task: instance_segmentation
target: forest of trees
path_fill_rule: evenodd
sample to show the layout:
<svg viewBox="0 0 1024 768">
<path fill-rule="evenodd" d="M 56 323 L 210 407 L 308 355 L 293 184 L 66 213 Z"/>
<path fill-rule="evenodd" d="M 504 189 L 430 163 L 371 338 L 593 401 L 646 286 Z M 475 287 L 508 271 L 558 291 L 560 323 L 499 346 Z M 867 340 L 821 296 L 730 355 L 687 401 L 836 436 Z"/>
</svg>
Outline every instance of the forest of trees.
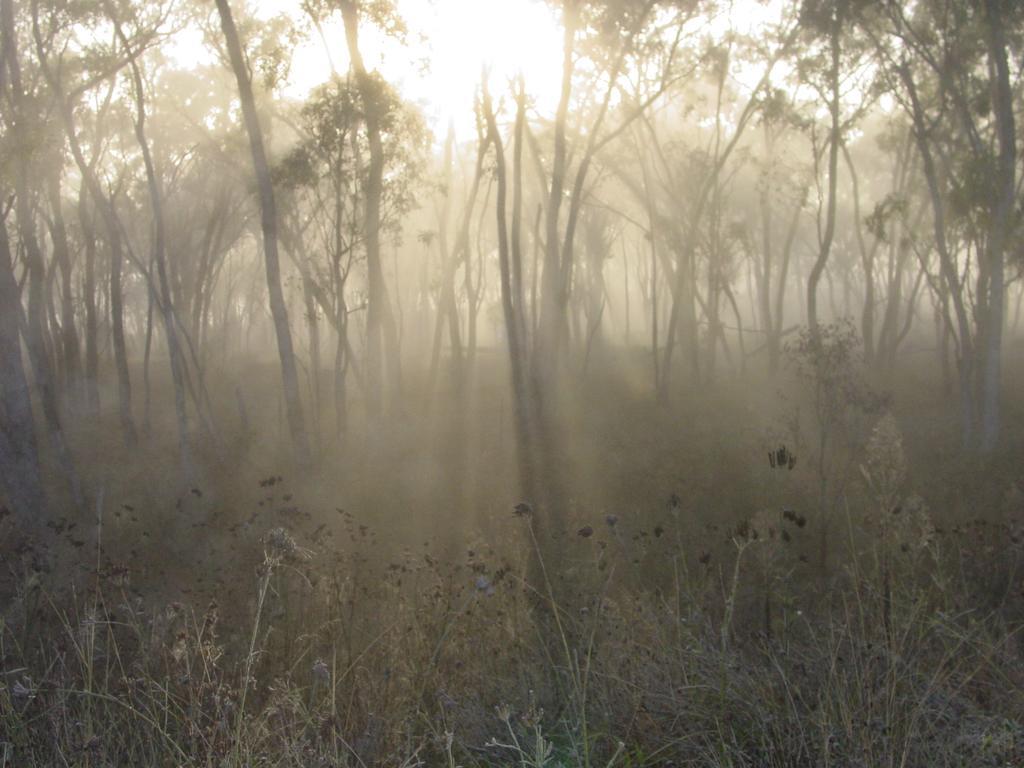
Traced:
<svg viewBox="0 0 1024 768">
<path fill-rule="evenodd" d="M 221 418 L 206 390 L 232 357 L 276 345 L 288 431 L 295 460 L 308 465 L 322 439 L 345 440 L 351 400 L 373 421 L 403 408 L 412 388 L 429 400 L 443 374 L 457 383 L 470 376 L 481 347 L 506 349 L 523 494 L 539 500 L 559 402 L 598 357 L 646 346 L 653 396 L 669 405 L 686 379 L 696 383 L 777 368 L 788 336 L 806 326 L 817 345 L 822 325 L 846 319 L 857 328 L 866 365 L 884 381 L 910 347 L 929 347 L 951 403 L 957 403 L 964 450 L 992 452 L 1000 442 L 1003 355 L 1020 323 L 1018 130 L 1021 8 L 1006 2 L 778 2 L 776 22 L 743 34 L 730 27 L 732 4 L 642 1 L 554 3 L 565 41 L 556 114 L 536 114 L 527 82 L 491 83 L 485 71 L 475 101 L 476 136 L 428 126 L 420 110 L 363 62 L 359 35 L 370 26 L 402 39 L 400 8 L 386 3 L 305 3 L 300 14 L 257 24 L 246 6 L 175 4 L 5 2 L 3 20 L 4 175 L 2 467 L 9 504 L 26 524 L 44 517 L 49 495 L 82 504 L 87 496 L 66 432 L 115 410 L 124 444 L 146 439 L 152 414 L 151 378 L 170 376 L 182 475 L 195 483 L 194 442 L 215 438 Z M 278 95 L 289 65 L 288 45 L 336 15 L 343 21 L 344 40 L 323 40 L 350 62 L 299 102 Z M 161 46 L 185 26 L 199 26 L 218 63 L 193 69 L 170 65 Z M 47 493 L 39 454 L 50 454 L 67 489 Z"/>
<path fill-rule="evenodd" d="M 0 0 L 0 495 L 12 540 L 29 539 L 169 488 L 151 523 L 184 534 L 232 503 L 229 477 L 280 474 L 361 487 L 365 504 L 430 485 L 432 495 L 420 513 L 391 510 L 382 522 L 429 529 L 432 524 L 493 529 L 495 517 L 528 517 L 535 546 L 525 580 L 539 589 L 548 579 L 549 536 L 589 537 L 579 485 L 595 474 L 610 488 L 619 453 L 684 466 L 689 459 L 630 436 L 638 402 L 650 424 L 671 423 L 682 443 L 707 445 L 716 394 L 729 400 L 758 452 L 793 468 L 780 439 L 800 458 L 807 512 L 822 514 L 809 555 L 826 574 L 848 484 L 836 466 L 857 466 L 850 413 L 944 427 L 917 440 L 970 467 L 1019 464 L 1024 235 L 1021 111 L 1024 107 L 1024 3 L 1006 0 L 539 0 L 562 40 L 548 110 L 536 82 L 481 62 L 470 113 L 443 121 L 380 72 L 376 52 L 418 50 L 408 19 L 431 0 L 305 0 L 272 9 L 254 0 Z M 299 46 L 322 46 L 331 64 L 301 98 L 289 84 Z M 586 426 L 595 418 L 623 441 L 599 445 Z M 590 453 L 603 457 L 576 477 L 569 466 Z M 776 403 L 761 422 L 748 415 L 766 402 Z"/>
</svg>

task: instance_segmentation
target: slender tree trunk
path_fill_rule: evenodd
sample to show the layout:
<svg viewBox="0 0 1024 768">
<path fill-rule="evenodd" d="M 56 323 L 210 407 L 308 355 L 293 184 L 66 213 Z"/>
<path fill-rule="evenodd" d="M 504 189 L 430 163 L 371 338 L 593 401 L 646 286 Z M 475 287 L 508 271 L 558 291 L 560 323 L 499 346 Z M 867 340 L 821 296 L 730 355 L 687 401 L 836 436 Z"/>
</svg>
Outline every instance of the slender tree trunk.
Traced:
<svg viewBox="0 0 1024 768">
<path fill-rule="evenodd" d="M 631 318 L 629 272 L 629 262 L 625 239 L 620 240 L 623 258 L 623 274 L 624 322 L 624 343 L 627 348 L 630 346 L 631 328 Z"/>
<path fill-rule="evenodd" d="M 997 177 L 993 190 L 992 214 L 988 233 L 986 258 L 989 272 L 989 313 L 987 318 L 982 375 L 980 448 L 987 453 L 993 451 L 999 438 L 1000 418 L 1001 354 L 1005 308 L 1004 253 L 1008 245 L 1015 215 L 1016 167 L 1017 158 L 1014 102 L 1000 0 L 986 0 L 985 4 L 992 85 L 992 102 L 996 120 L 996 133 L 998 142 Z"/>
<path fill-rule="evenodd" d="M 514 400 L 517 450 L 521 485 L 526 498 L 533 498 L 535 490 L 535 473 L 533 469 L 534 454 L 531 436 L 531 414 L 521 337 L 522 321 L 520 316 L 522 307 L 516 300 L 507 219 L 507 175 L 505 154 L 493 111 L 485 73 L 482 80 L 483 100 L 483 109 L 488 128 L 488 142 L 495 150 L 497 186 L 496 204 L 500 281 L 502 305 L 507 337 Z M 521 137 L 522 110 L 518 110 L 516 134 Z M 521 158 L 521 147 L 516 147 L 515 154 Z"/>
<path fill-rule="evenodd" d="M 353 0 L 339 0 L 349 53 L 363 105 L 370 155 L 365 204 L 365 228 L 368 286 L 367 311 L 367 381 L 370 392 L 370 414 L 379 415 L 381 406 L 380 395 L 383 391 L 382 365 L 386 365 L 391 406 L 397 406 L 401 397 L 401 375 L 397 331 L 384 278 L 380 252 L 381 216 L 380 208 L 383 191 L 384 153 L 379 111 L 382 107 L 377 96 L 378 87 L 365 67 L 359 45 L 359 8 Z"/>
<path fill-rule="evenodd" d="M 650 244 L 650 282 L 649 287 L 651 318 L 651 344 L 653 381 L 656 396 L 661 399 L 661 387 L 659 337 L 658 267 L 656 211 L 645 159 L 641 157 L 641 166 L 643 181 L 644 198 L 648 225 L 646 235 Z"/>
<path fill-rule="evenodd" d="M 874 267 L 879 241 L 876 237 L 870 249 L 866 246 L 863 235 L 859 193 L 859 181 L 855 166 L 845 141 L 841 148 L 844 160 L 850 175 L 852 191 L 854 215 L 854 229 L 862 266 L 864 282 L 864 292 L 861 316 L 861 331 L 865 363 L 870 366 L 875 363 L 875 284 Z"/>
<path fill-rule="evenodd" d="M 441 285 L 432 348 L 429 377 L 429 391 L 433 393 L 440 359 L 444 326 L 448 327 L 451 356 L 452 378 L 457 388 L 461 386 L 462 378 L 463 357 L 458 310 L 455 299 L 454 279 L 458 264 L 457 253 L 450 250 L 448 231 L 452 200 L 454 194 L 452 169 L 454 141 L 454 128 L 449 126 L 444 152 L 444 201 L 439 224 L 439 246 Z M 478 184 L 479 176 L 472 183 Z"/>
<path fill-rule="evenodd" d="M 346 374 L 348 362 L 346 353 L 347 341 L 345 334 L 347 333 L 347 323 L 344 318 L 339 317 L 334 361 L 333 378 L 333 399 L 335 418 L 335 436 L 340 437 L 345 433 L 348 427 L 347 394 Z"/>
<path fill-rule="evenodd" d="M 769 371 L 774 373 L 778 366 L 778 346 L 772 343 L 775 332 L 772 309 L 772 299 L 771 280 L 773 264 L 773 219 L 771 193 L 771 175 L 769 169 L 765 174 L 759 197 L 759 209 L 762 233 L 762 257 L 755 269 L 757 282 L 758 309 L 760 317 L 760 329 L 764 335 L 767 354 Z M 774 149 L 770 126 L 765 123 L 765 146 L 768 162 L 771 162 Z"/>
<path fill-rule="evenodd" d="M 319 426 L 322 415 L 321 390 L 320 383 L 321 359 L 320 327 L 317 309 L 311 286 L 312 280 L 307 267 L 302 277 L 303 285 L 303 294 L 307 324 L 310 364 L 310 379 L 311 397 L 313 405 L 313 443 L 319 449 L 321 439 Z M 304 254 L 299 258 L 305 258 Z"/>
<path fill-rule="evenodd" d="M 61 344 L 67 390 L 74 405 L 78 407 L 83 401 L 83 393 L 81 373 L 81 357 L 79 339 L 75 320 L 73 290 L 72 267 L 64 216 L 60 174 L 62 169 L 55 167 L 48 177 L 48 194 L 53 215 L 52 236 L 54 251 L 54 259 L 60 272 L 61 284 L 60 288 L 61 302 Z"/>
<path fill-rule="evenodd" d="M 516 110 L 514 133 L 513 176 L 512 180 L 513 190 L 512 216 L 510 242 L 511 246 L 511 286 L 521 354 L 521 365 L 525 367 L 528 363 L 529 336 L 527 331 L 523 271 L 522 222 L 523 194 L 523 153 L 526 124 L 526 100 L 524 79 L 520 76 L 517 83 Z"/>
<path fill-rule="evenodd" d="M 579 10 L 574 0 L 563 0 L 563 59 L 560 97 L 554 123 L 554 151 L 550 175 L 551 181 L 546 213 L 544 264 L 541 278 L 539 330 L 535 345 L 534 375 L 551 384 L 555 375 L 560 338 L 564 322 L 562 272 L 559 230 L 559 219 L 564 192 L 567 168 L 567 147 L 566 128 L 572 91 L 572 79 L 575 68 L 575 36 L 579 21 Z M 542 385 L 541 389 L 552 388 Z"/>
<path fill-rule="evenodd" d="M 103 215 L 110 255 L 110 276 L 108 290 L 108 305 L 118 386 L 118 406 L 123 438 L 127 447 L 134 447 L 137 442 L 137 434 L 132 413 L 132 394 L 124 330 L 124 311 L 122 282 L 123 260 L 124 256 L 120 228 L 114 202 L 104 191 L 96 175 L 94 167 L 85 160 L 74 124 L 73 105 L 70 98 L 64 93 L 56 72 L 49 64 L 37 18 L 33 15 L 33 30 L 37 54 L 44 77 L 54 93 L 72 155 L 91 196 Z M 33 14 L 39 9 L 34 3 Z"/>
<path fill-rule="evenodd" d="M 0 397 L 0 409 L 5 417 L 0 422 L 0 484 L 17 518 L 20 529 L 27 531 L 37 529 L 46 513 L 46 499 L 40 473 L 35 427 L 30 390 L 23 364 L 19 329 L 22 311 L 21 297 L 14 273 L 12 256 L 5 222 L 0 221 Z"/>
<path fill-rule="evenodd" d="M 238 85 L 244 121 L 248 135 L 259 193 L 266 274 L 271 313 L 274 322 L 281 368 L 288 423 L 296 459 L 301 464 L 309 464 L 311 457 L 304 421 L 293 344 L 281 281 L 277 231 L 277 214 L 273 188 L 260 125 L 248 71 L 228 0 L 216 0 L 231 63 Z"/>
<path fill-rule="evenodd" d="M 87 184 L 82 184 L 79 192 L 78 213 L 84 248 L 83 302 L 85 310 L 85 326 L 84 330 L 85 342 L 84 381 L 86 403 L 90 413 L 98 413 L 100 406 L 98 383 L 98 314 L 96 302 L 96 238 L 91 210 L 89 210 Z"/>
<path fill-rule="evenodd" d="M 47 347 L 44 298 L 46 270 L 43 255 L 38 242 L 33 207 L 36 192 L 31 182 L 28 151 L 22 151 L 17 154 L 14 164 L 15 208 L 19 234 L 28 270 L 27 344 L 35 382 L 46 423 L 49 440 L 69 487 L 74 504 L 80 508 L 85 504 L 75 463 L 66 442 L 57 404 L 55 375 Z M 0 9 L 0 30 L 9 78 L 10 105 L 13 117 L 13 130 L 16 146 L 30 147 L 32 143 L 25 133 L 29 126 L 18 56 L 12 0 L 3 0 Z"/>
<path fill-rule="evenodd" d="M 842 31 L 842 15 L 840 11 L 841 4 L 836 4 L 832 11 L 833 16 L 830 34 L 830 48 L 831 62 L 829 75 L 830 97 L 829 109 L 831 121 L 829 136 L 828 182 L 825 230 L 819 246 L 818 254 L 808 276 L 807 293 L 807 322 L 813 339 L 817 341 L 819 337 L 819 324 L 817 298 L 818 285 L 826 267 L 830 254 L 836 226 L 837 193 L 838 179 L 838 162 L 841 138 L 840 133 L 840 38 Z"/>
<path fill-rule="evenodd" d="M 153 217 L 153 262 L 156 267 L 160 297 L 160 306 L 168 352 L 170 369 L 174 393 L 180 460 L 184 480 L 191 485 L 195 479 L 195 473 L 188 430 L 188 419 L 185 386 L 185 362 L 178 336 L 174 307 L 167 271 L 165 224 L 161 191 L 145 130 L 145 104 L 142 76 L 137 62 L 138 52 L 129 53 L 129 63 L 133 79 L 136 105 L 135 126 L 136 139 L 142 154 Z M 122 44 L 128 52 L 129 42 L 117 20 L 116 11 L 108 1 L 106 6 Z"/>
<path fill-rule="evenodd" d="M 957 365 L 959 377 L 962 440 L 965 447 L 973 447 L 976 439 L 975 423 L 976 419 L 975 399 L 973 387 L 975 358 L 974 341 L 963 294 L 959 272 L 947 242 L 946 213 L 938 173 L 923 109 L 918 96 L 916 84 L 907 66 L 903 66 L 898 70 L 910 100 L 914 137 L 922 163 L 921 167 L 928 189 L 932 207 L 935 246 L 940 262 L 940 270 L 947 292 L 946 296 L 952 304 L 956 321 L 959 344 Z"/>
<path fill-rule="evenodd" d="M 539 309 L 538 290 L 541 268 L 541 257 L 542 243 L 540 232 L 544 209 L 543 204 L 537 204 L 532 231 L 532 258 L 530 304 L 530 331 L 529 336 L 534 342 L 534 358 L 536 358 L 536 347 L 539 324 Z"/>
<path fill-rule="evenodd" d="M 788 273 L 792 260 L 802 206 L 798 203 L 794 208 L 781 254 L 781 261 L 774 299 L 773 320 L 773 333 L 770 339 L 773 358 L 778 361 L 780 356 L 784 331 L 785 298 L 786 294 Z M 803 291 L 798 291 L 799 296 L 803 295 Z"/>
<path fill-rule="evenodd" d="M 150 376 L 152 351 L 154 308 L 156 301 L 155 288 L 150 280 L 147 284 L 146 299 L 146 312 L 142 375 L 143 381 L 143 417 L 142 426 L 143 434 L 147 439 L 151 434 L 152 423 L 151 418 L 151 411 L 152 397 Z M 152 258 L 149 267 L 150 274 L 152 274 Z"/>
</svg>

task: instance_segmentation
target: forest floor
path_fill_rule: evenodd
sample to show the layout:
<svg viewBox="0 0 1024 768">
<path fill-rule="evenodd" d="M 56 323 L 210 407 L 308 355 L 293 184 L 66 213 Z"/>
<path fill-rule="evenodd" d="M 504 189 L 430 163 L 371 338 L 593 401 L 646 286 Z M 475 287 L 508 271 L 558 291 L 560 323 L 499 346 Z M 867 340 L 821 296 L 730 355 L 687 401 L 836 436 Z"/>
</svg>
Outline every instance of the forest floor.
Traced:
<svg viewBox="0 0 1024 768">
<path fill-rule="evenodd" d="M 415 400 L 378 424 L 354 412 L 344 441 L 334 437 L 329 405 L 321 419 L 317 465 L 301 471 L 284 459 L 272 368 L 253 366 L 230 379 L 244 382 L 245 418 L 229 378 L 211 386 L 219 437 L 202 442 L 199 478 L 185 487 L 177 470 L 171 413 L 157 409 L 142 447 L 127 451 L 111 425 L 70 434 L 92 499 L 89 511 L 54 517 L 33 550 L 16 546 L 9 515 L 0 524 L 0 766 L 683 766 L 1024 766 L 1024 486 L 1020 486 L 1024 399 L 1007 396 L 1004 446 L 994 458 L 966 457 L 957 445 L 955 412 L 930 373 L 907 366 L 884 403 L 868 408 L 849 401 L 826 415 L 834 437 L 823 456 L 816 451 L 821 426 L 797 380 L 685 389 L 670 410 L 654 404 L 643 365 L 588 377 L 564 415 L 558 472 L 566 489 L 562 526 L 547 526 L 543 510 L 516 511 L 512 424 L 503 371 L 483 357 L 467 395 Z"/>
</svg>

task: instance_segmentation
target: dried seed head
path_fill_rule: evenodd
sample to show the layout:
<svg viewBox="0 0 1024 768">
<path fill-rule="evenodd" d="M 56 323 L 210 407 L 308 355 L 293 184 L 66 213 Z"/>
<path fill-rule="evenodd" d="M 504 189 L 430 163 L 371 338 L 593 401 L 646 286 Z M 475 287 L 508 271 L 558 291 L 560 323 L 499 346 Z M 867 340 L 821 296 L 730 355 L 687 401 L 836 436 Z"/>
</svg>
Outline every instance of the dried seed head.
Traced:
<svg viewBox="0 0 1024 768">
<path fill-rule="evenodd" d="M 527 517 L 532 516 L 533 512 L 532 506 L 529 503 L 521 502 L 516 504 L 513 510 L 514 514 L 518 517 Z"/>
<path fill-rule="evenodd" d="M 281 526 L 268 532 L 263 539 L 266 561 L 271 564 L 275 564 L 300 557 L 305 557 L 308 553 L 301 549 L 288 531 Z"/>
</svg>

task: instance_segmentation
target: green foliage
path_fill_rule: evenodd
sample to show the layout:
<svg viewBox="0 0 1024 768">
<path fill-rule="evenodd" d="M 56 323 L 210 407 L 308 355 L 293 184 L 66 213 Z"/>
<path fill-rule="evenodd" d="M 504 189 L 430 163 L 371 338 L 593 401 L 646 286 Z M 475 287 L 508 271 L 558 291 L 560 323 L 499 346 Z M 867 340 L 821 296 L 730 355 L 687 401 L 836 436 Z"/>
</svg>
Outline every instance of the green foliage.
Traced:
<svg viewBox="0 0 1024 768">
<path fill-rule="evenodd" d="M 422 113 L 401 98 L 397 91 L 378 75 L 372 72 L 373 95 L 372 104 L 368 107 L 360 90 L 350 78 L 335 77 L 315 89 L 300 110 L 298 117 L 305 136 L 274 168 L 275 181 L 288 189 L 311 189 L 320 184 L 339 185 L 354 199 L 363 198 L 368 175 L 369 148 L 366 130 L 366 109 L 373 109 L 380 124 L 384 149 L 383 226 L 397 232 L 401 217 L 413 208 L 429 148 L 430 134 Z"/>
<path fill-rule="evenodd" d="M 889 227 L 893 221 L 905 219 L 908 211 L 909 201 L 890 192 L 884 199 L 877 203 L 872 211 L 865 219 L 864 223 L 869 232 L 877 239 L 883 242 L 889 242 Z"/>
<path fill-rule="evenodd" d="M 863 374 L 863 361 L 860 353 L 861 341 L 856 330 L 848 320 L 822 325 L 816 334 L 807 328 L 802 329 L 796 341 L 786 345 L 786 350 L 797 376 L 810 387 L 822 411 L 837 415 L 848 413 L 853 409 L 863 413 L 876 413 L 885 401 L 870 388 Z"/>
<path fill-rule="evenodd" d="M 338 11 L 343 2 L 350 2 L 354 4 L 361 19 L 368 21 L 390 37 L 404 42 L 407 31 L 407 26 L 399 13 L 395 0 L 302 0 L 301 4 L 302 10 L 316 22 L 321 23 L 334 13 Z"/>
</svg>

